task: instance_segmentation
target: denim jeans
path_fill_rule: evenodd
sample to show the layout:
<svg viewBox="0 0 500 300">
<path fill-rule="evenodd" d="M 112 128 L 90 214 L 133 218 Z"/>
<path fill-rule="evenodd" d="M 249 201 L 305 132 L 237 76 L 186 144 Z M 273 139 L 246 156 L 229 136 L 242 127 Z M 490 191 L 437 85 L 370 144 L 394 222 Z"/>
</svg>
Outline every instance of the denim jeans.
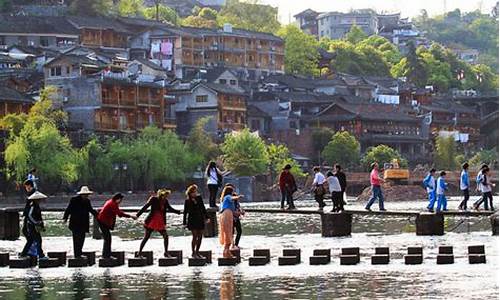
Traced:
<svg viewBox="0 0 500 300">
<path fill-rule="evenodd" d="M 384 209 L 384 199 L 381 188 L 382 187 L 373 185 L 372 188 L 372 196 L 369 200 L 366 206 L 366 209 L 370 209 L 371 205 L 378 199 L 379 207 L 380 211 Z"/>
<path fill-rule="evenodd" d="M 429 203 L 427 207 L 428 209 L 432 209 L 432 210 L 434 209 L 434 205 L 436 201 L 436 191 L 431 191 L 433 192 L 429 192 L 428 195 Z"/>
<path fill-rule="evenodd" d="M 283 189 L 285 190 L 281 190 L 281 197 L 282 195 L 281 202 L 281 207 L 284 207 L 284 204 L 286 200 L 286 202 L 289 207 L 294 207 L 293 199 L 293 195 L 292 194 L 288 189 Z"/>
<path fill-rule="evenodd" d="M 438 200 L 438 202 L 436 210 L 438 212 L 442 210 L 447 210 L 447 200 L 445 195 L 443 194 L 437 196 Z"/>
</svg>

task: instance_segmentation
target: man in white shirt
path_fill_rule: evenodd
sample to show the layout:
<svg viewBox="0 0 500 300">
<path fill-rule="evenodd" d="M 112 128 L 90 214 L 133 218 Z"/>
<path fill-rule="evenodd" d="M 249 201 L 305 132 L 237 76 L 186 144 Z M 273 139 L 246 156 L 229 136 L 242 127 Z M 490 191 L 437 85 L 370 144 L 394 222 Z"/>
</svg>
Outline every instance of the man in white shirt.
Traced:
<svg viewBox="0 0 500 300">
<path fill-rule="evenodd" d="M 344 210 L 343 205 L 342 189 L 339 181 L 337 177 L 333 172 L 329 171 L 327 175 L 326 181 L 328 182 L 329 190 L 331 194 L 333 205 L 332 212 L 339 212 Z"/>
<path fill-rule="evenodd" d="M 318 202 L 319 206 L 319 208 L 321 211 L 325 205 L 326 207 L 326 205 L 323 200 L 324 196 L 325 192 L 326 193 L 325 189 L 323 185 L 324 184 L 326 180 L 324 175 L 320 172 L 320 168 L 321 167 L 317 166 L 313 168 L 313 170 L 315 175 L 313 180 L 312 187 L 316 202 Z"/>
</svg>

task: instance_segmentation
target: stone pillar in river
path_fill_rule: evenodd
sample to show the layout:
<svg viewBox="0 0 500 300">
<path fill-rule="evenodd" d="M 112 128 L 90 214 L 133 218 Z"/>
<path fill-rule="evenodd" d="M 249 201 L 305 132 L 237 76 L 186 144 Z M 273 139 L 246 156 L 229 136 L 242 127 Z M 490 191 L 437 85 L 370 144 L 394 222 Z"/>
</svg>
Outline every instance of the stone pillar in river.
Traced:
<svg viewBox="0 0 500 300">
<path fill-rule="evenodd" d="M 323 237 L 330 237 L 349 236 L 351 235 L 352 227 L 352 214 L 343 212 L 339 213 L 325 213 L 321 214 L 321 231 Z"/>
<path fill-rule="evenodd" d="M 210 223 L 206 224 L 205 225 L 204 237 L 216 237 L 218 234 L 217 212 L 217 208 L 207 208 L 207 215 L 210 220 Z"/>
<path fill-rule="evenodd" d="M 416 220 L 416 235 L 444 235 L 444 215 L 440 213 L 432 213 L 424 212 L 417 215 Z"/>
<path fill-rule="evenodd" d="M 0 210 L 0 239 L 5 240 L 17 240 L 20 235 L 20 217 L 18 211 L 12 211 Z"/>
<path fill-rule="evenodd" d="M 490 216 L 490 220 L 492 228 L 492 234 L 498 236 L 499 234 L 499 214 L 497 211 L 496 213 Z"/>
</svg>

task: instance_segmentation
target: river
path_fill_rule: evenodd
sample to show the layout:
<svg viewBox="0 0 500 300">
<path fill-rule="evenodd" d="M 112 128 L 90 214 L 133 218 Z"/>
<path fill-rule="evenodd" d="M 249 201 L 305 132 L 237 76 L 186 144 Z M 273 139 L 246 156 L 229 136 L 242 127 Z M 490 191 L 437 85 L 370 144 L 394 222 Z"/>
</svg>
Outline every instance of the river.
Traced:
<svg viewBox="0 0 500 300">
<path fill-rule="evenodd" d="M 445 227 L 446 235 L 440 237 L 416 236 L 413 218 L 388 216 L 353 216 L 353 236 L 341 238 L 321 238 L 319 216 L 277 214 L 248 214 L 242 221 L 244 234 L 241 241 L 243 262 L 235 267 L 218 267 L 216 262 L 204 267 L 188 267 L 186 257 L 190 252 L 190 234 L 181 227 L 181 216 L 169 214 L 168 219 L 171 250 L 183 250 L 185 260 L 182 266 L 163 268 L 152 266 L 141 268 L 121 267 L 106 269 L 95 266 L 78 269 L 61 268 L 53 269 L 31 269 L 27 270 L 0 268 L 0 299 L 334 299 L 423 299 L 482 299 L 497 298 L 499 290 L 496 276 L 498 268 L 498 237 L 492 237 L 488 217 L 466 219 L 462 217 L 446 218 Z M 62 213 L 44 213 L 48 231 L 44 237 L 44 251 L 72 251 L 72 244 L 69 232 L 60 220 Z M 127 251 L 129 256 L 138 248 L 143 231 L 140 223 L 127 219 L 117 221 L 117 229 L 114 233 L 113 249 L 117 251 Z M 277 266 L 277 259 L 282 249 L 287 247 L 302 248 L 302 264 L 294 266 Z M 259 267 L 249 267 L 246 259 L 254 248 L 271 248 L 272 264 Z M 361 263 L 355 266 L 340 266 L 338 255 L 341 247 L 360 246 Z M 467 258 L 467 245 L 485 244 L 488 263 L 479 265 L 469 265 Z M 405 266 L 402 258 L 408 246 L 424 246 L 424 264 L 415 266 Z M 309 266 L 308 258 L 316 248 L 332 248 L 332 264 L 321 266 Z M 375 246 L 390 246 L 391 264 L 384 266 L 371 266 L 370 257 Z M 439 245 L 454 245 L 455 265 L 436 265 L 436 256 Z M 387 209 L 402 210 L 422 209 L 424 202 L 398 202 L 385 204 Z M 16 241 L 0 241 L 0 252 L 17 253 L 25 241 L 21 239 Z M 216 238 L 205 238 L 201 250 L 212 250 L 215 258 L 220 256 L 222 250 Z M 154 251 L 155 257 L 159 257 L 163 251 L 162 239 L 157 235 L 150 240 L 145 249 Z M 85 250 L 100 251 L 103 242 L 86 238 Z M 278 203 L 249 204 L 244 203 L 241 207 L 276 207 Z M 311 201 L 298 202 L 298 207 L 312 208 L 315 204 Z M 362 203 L 350 202 L 348 209 L 361 209 Z M 449 203 L 449 208 L 458 207 L 458 198 L 453 198 Z M 498 207 L 498 196 L 494 200 Z"/>
</svg>

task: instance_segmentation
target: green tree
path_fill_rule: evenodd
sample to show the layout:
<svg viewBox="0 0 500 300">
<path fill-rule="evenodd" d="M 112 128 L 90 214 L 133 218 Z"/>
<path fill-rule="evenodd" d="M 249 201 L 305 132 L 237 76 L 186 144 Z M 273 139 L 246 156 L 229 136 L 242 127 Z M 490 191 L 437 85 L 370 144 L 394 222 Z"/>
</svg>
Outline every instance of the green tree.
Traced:
<svg viewBox="0 0 500 300">
<path fill-rule="evenodd" d="M 184 19 L 183 19 L 181 23 L 183 26 L 187 26 L 201 28 L 217 28 L 218 26 L 217 22 L 213 20 L 206 19 L 202 17 L 198 16 L 189 16 Z"/>
<path fill-rule="evenodd" d="M 367 38 L 368 36 L 362 29 L 362 28 L 356 25 L 352 25 L 349 32 L 345 35 L 345 40 L 346 40 L 353 44 L 356 44 Z"/>
<path fill-rule="evenodd" d="M 314 128 L 311 134 L 312 140 L 312 146 L 315 154 L 318 154 L 318 164 L 321 164 L 320 157 L 323 150 L 330 141 L 335 133 L 334 130 L 331 129 L 327 127 L 316 127 L 318 128 Z"/>
<path fill-rule="evenodd" d="M 158 12 L 158 21 L 169 23 L 175 25 L 179 25 L 180 19 L 180 18 L 175 11 L 171 8 L 167 6 L 163 5 L 159 5 L 156 7 L 149 7 L 144 10 L 144 16 L 149 19 L 153 19 L 156 20 L 157 14 Z"/>
<path fill-rule="evenodd" d="M 208 7 L 205 7 L 201 9 L 198 15 L 199 16 L 205 19 L 210 20 L 214 20 L 214 22 L 217 18 L 217 11 L 213 9 Z"/>
<path fill-rule="evenodd" d="M 190 132 L 187 141 L 187 143 L 191 151 L 196 155 L 200 155 L 201 159 L 205 162 L 212 160 L 219 154 L 219 150 L 217 145 L 213 141 L 209 134 L 205 129 L 207 125 L 213 117 L 204 117 L 197 120 Z"/>
<path fill-rule="evenodd" d="M 113 166 L 110 157 L 107 153 L 106 147 L 100 143 L 97 139 L 93 138 L 79 151 L 80 159 L 80 164 L 78 168 L 79 178 L 79 182 L 82 185 L 87 185 L 99 192 L 106 191 L 113 179 Z"/>
<path fill-rule="evenodd" d="M 219 12 L 217 16 L 217 21 L 220 27 L 221 26 L 226 23 L 231 23 L 234 27 L 262 32 L 276 33 L 280 28 L 281 26 L 278 20 L 278 8 L 267 5 L 259 4 L 259 2 L 255 0 L 242 1 L 236 0 L 228 0 L 225 5 Z"/>
<path fill-rule="evenodd" d="M 112 11 L 113 5 L 113 0 L 73 0 L 70 5 L 70 13 L 77 15 L 85 15 L 92 16 L 101 15 L 105 15 Z"/>
<path fill-rule="evenodd" d="M 141 0 L 121 0 L 118 4 L 117 10 L 119 15 L 121 16 L 128 17 L 143 17 L 145 8 L 143 5 L 143 1 Z"/>
<path fill-rule="evenodd" d="M 0 12 L 7 12 L 11 10 L 12 6 L 12 0 L 0 0 Z"/>
<path fill-rule="evenodd" d="M 322 153 L 323 158 L 327 160 L 330 164 L 337 163 L 352 167 L 356 165 L 359 161 L 360 155 L 360 144 L 353 135 L 346 131 L 336 132 L 324 149 Z"/>
<path fill-rule="evenodd" d="M 457 166 L 455 158 L 457 155 L 456 144 L 454 138 L 450 136 L 451 137 L 437 137 L 435 142 L 436 148 L 434 156 L 434 162 L 437 168 L 447 170 L 456 170 Z"/>
<path fill-rule="evenodd" d="M 224 164 L 225 168 L 240 176 L 249 176 L 263 174 L 268 170 L 268 165 L 269 161 L 267 155 L 265 142 L 260 137 L 252 133 L 247 128 L 239 132 L 233 132 L 227 136 L 222 146 L 222 150 L 224 157 Z"/>
<path fill-rule="evenodd" d="M 498 163 L 498 159 L 499 155 L 498 150 L 494 149 L 491 149 L 487 150 L 482 150 L 478 152 L 470 159 L 469 163 L 472 167 L 477 168 L 478 168 L 483 164 L 487 164 L 492 168 L 494 168 L 494 165 Z"/>
<path fill-rule="evenodd" d="M 303 32 L 297 27 L 290 24 L 280 29 L 277 34 L 284 39 L 285 47 L 285 73 L 305 75 L 319 75 L 318 62 L 319 58 L 318 47 L 318 43 L 314 37 Z"/>
<path fill-rule="evenodd" d="M 291 173 L 296 177 L 304 177 L 305 175 L 299 165 L 292 157 L 288 148 L 284 145 L 271 144 L 267 146 L 267 155 L 269 159 L 269 166 L 272 182 L 275 182 L 278 175 L 284 167 L 288 164 L 292 165 Z"/>
<path fill-rule="evenodd" d="M 371 163 L 378 162 L 382 167 L 384 163 L 390 163 L 393 159 L 397 159 L 401 167 L 407 167 L 408 164 L 406 159 L 402 158 L 402 157 L 398 151 L 394 149 L 389 146 L 381 144 L 375 147 L 371 147 L 367 149 L 367 151 L 363 157 L 362 156 L 361 162 L 363 166 L 366 170 L 369 170 Z"/>
</svg>

